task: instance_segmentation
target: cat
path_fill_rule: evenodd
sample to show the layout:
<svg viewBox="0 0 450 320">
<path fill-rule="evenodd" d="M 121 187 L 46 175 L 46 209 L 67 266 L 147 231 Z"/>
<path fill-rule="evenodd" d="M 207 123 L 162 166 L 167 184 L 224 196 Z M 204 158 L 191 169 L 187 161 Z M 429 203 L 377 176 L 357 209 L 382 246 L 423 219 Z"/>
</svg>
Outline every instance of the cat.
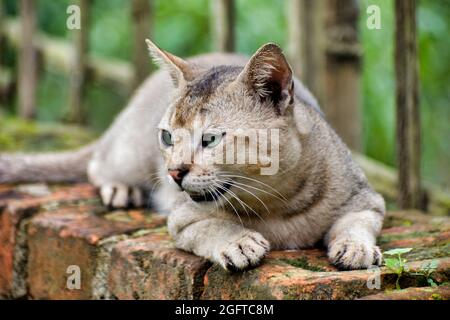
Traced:
<svg viewBox="0 0 450 320">
<path fill-rule="evenodd" d="M 149 77 L 136 92 L 128 105 L 99 140 L 77 151 L 34 155 L 0 154 L 0 183 L 30 181 L 78 181 L 86 179 L 98 187 L 104 204 L 114 207 L 142 206 L 149 191 L 158 210 L 168 213 L 168 230 L 177 247 L 204 257 L 228 270 L 243 270 L 259 265 L 270 250 L 307 248 L 321 242 L 326 246 L 329 260 L 341 269 L 359 269 L 381 264 L 381 253 L 376 243 L 385 212 L 384 198 L 371 189 L 363 172 L 353 160 L 350 152 L 326 121 L 314 97 L 294 75 L 279 45 L 271 43 L 264 45 L 250 58 L 236 54 L 212 53 L 185 60 L 163 50 L 150 41 L 146 40 L 151 56 L 163 68 Z M 244 152 L 245 160 L 255 154 L 261 157 L 252 162 L 236 162 L 234 157 Z M 269 138 L 267 153 L 262 152 L 265 145 L 251 142 L 264 137 Z M 223 150 L 231 151 L 231 161 L 216 161 L 225 159 Z M 235 149 L 234 141 L 244 141 Z"/>
</svg>

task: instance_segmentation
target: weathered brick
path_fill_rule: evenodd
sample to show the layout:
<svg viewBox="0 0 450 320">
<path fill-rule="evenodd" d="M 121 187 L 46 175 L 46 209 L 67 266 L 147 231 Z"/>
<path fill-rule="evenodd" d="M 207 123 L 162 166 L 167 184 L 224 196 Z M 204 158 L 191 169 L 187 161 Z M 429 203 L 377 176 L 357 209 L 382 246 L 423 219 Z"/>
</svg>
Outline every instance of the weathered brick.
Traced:
<svg viewBox="0 0 450 320">
<path fill-rule="evenodd" d="M 319 270 L 310 260 L 301 259 L 301 265 L 289 264 L 277 258 L 274 259 L 274 253 L 271 253 L 260 267 L 241 273 L 228 273 L 216 266 L 210 269 L 205 276 L 205 287 L 202 299 L 309 299 L 351 299 L 359 296 L 369 290 L 366 285 L 367 279 L 373 274 L 366 271 L 339 272 L 335 271 L 312 271 Z M 302 257 L 309 257 L 309 250 L 302 250 Z M 324 259 L 319 265 L 325 266 L 330 263 Z M 277 256 L 282 253 L 275 253 Z M 306 264 L 308 269 L 304 268 Z"/>
<path fill-rule="evenodd" d="M 28 265 L 28 282 L 30 296 L 37 299 L 87 299 L 92 298 L 93 287 L 91 286 L 97 266 L 98 245 L 101 240 L 116 235 L 129 233 L 144 228 L 152 228 L 165 223 L 165 219 L 158 217 L 150 217 L 141 221 L 136 221 L 129 217 L 129 221 L 117 221 L 110 217 L 107 219 L 90 212 L 89 208 L 83 207 L 75 208 L 61 208 L 53 212 L 47 212 L 39 214 L 32 218 L 28 230 L 28 246 L 29 250 Z M 66 287 L 67 278 L 66 269 L 73 264 L 81 269 L 81 290 L 71 290 Z M 121 215 L 126 216 L 126 212 Z"/>
<path fill-rule="evenodd" d="M 0 189 L 0 271 L 0 297 L 7 297 L 14 296 L 12 291 L 13 281 L 14 249 L 16 245 L 16 235 L 18 231 L 20 221 L 26 216 L 37 210 L 33 208 L 26 210 L 19 210 L 13 205 L 8 206 L 9 203 L 19 199 L 27 199 L 31 197 L 23 193 L 19 192 L 12 186 L 2 186 Z"/>
<path fill-rule="evenodd" d="M 216 266 L 210 269 L 205 276 L 205 287 L 202 299 L 335 299 L 353 299 L 378 292 L 380 290 L 370 288 L 367 284 L 374 278 L 375 272 L 368 270 L 358 270 L 341 272 L 333 271 L 326 271 L 328 261 L 312 262 L 316 257 L 314 250 L 302 250 L 301 256 L 307 258 L 302 260 L 303 265 L 287 264 L 278 258 L 283 252 L 274 252 L 270 254 L 263 265 L 255 269 L 240 273 L 228 273 Z M 410 273 L 402 277 L 400 283 L 402 287 L 411 286 L 427 286 L 426 276 L 412 274 L 423 272 L 423 267 L 431 260 L 425 260 L 406 263 Z M 439 263 L 437 269 L 433 275 L 433 279 L 439 283 L 443 283 L 449 280 L 450 258 L 438 259 Z M 394 289 L 397 276 L 385 267 L 379 269 L 381 290 Z M 318 271 L 318 265 L 322 265 L 323 271 Z M 308 259 L 308 255 L 315 258 Z"/>
<path fill-rule="evenodd" d="M 204 259 L 177 249 L 173 245 L 164 229 L 161 229 L 139 238 L 122 241 L 113 249 L 109 279 L 109 287 L 113 295 L 120 299 L 198 299 L 203 291 L 203 275 L 211 264 Z"/>
<path fill-rule="evenodd" d="M 400 247 L 412 247 L 413 250 L 403 255 L 408 261 L 407 270 L 398 283 L 407 290 L 394 291 L 397 276 L 385 267 L 378 269 L 382 288 L 374 290 L 368 288 L 366 281 L 375 277 L 375 272 L 364 270 L 340 272 L 328 261 L 324 248 L 272 252 L 260 267 L 240 273 L 229 273 L 199 257 L 174 248 L 165 228 L 165 217 L 150 214 L 142 210 L 114 211 L 109 213 L 100 203 L 94 187 L 86 185 L 48 187 L 44 185 L 18 186 L 0 186 L 0 279 L 0 297 L 19 297 L 29 293 L 30 298 L 45 299 L 85 299 L 89 298 L 150 299 L 331 299 L 352 299 L 364 297 L 376 299 L 397 299 L 403 297 L 423 299 L 448 297 L 448 289 L 443 285 L 450 280 L 450 219 L 446 217 L 436 217 L 412 211 L 388 212 L 379 242 L 383 250 Z M 81 270 L 81 290 L 67 290 L 66 285 L 67 277 L 66 270 L 69 265 L 78 265 Z M 432 261 L 437 262 L 437 269 L 429 274 L 425 267 Z M 439 285 L 438 289 L 421 288 L 429 285 L 429 278 Z"/>
<path fill-rule="evenodd" d="M 365 296 L 359 300 L 450 300 L 450 285 L 441 285 L 443 286 L 433 287 L 409 288 L 401 290 L 389 291 L 373 295 Z"/>
<path fill-rule="evenodd" d="M 407 226 L 395 224 L 383 229 L 381 235 L 378 240 L 380 247 L 384 250 L 388 250 L 393 248 L 410 247 L 414 249 L 402 256 L 410 261 L 447 257 L 450 256 L 450 219 L 447 217 L 439 217 L 427 216 L 423 214 L 418 214 L 412 211 L 410 220 L 408 220 Z M 405 212 L 388 212 L 388 219 L 392 216 L 399 221 L 409 218 Z"/>
<path fill-rule="evenodd" d="M 383 229 L 386 229 L 394 227 L 402 227 L 423 226 L 435 228 L 435 227 L 439 227 L 443 224 L 447 226 L 450 223 L 448 217 L 442 216 L 438 216 L 428 215 L 416 210 L 409 210 L 405 211 L 389 211 L 386 215 L 383 225 Z"/>
<path fill-rule="evenodd" d="M 61 187 L 52 193 L 46 185 L 38 184 L 33 185 L 11 186 L 3 186 L 0 190 L 0 268 L 0 296 L 7 296 L 18 297 L 25 294 L 21 280 L 22 275 L 18 275 L 22 266 L 22 260 L 27 258 L 22 253 L 24 239 L 20 234 L 25 225 L 23 221 L 39 211 L 42 206 L 49 205 L 53 207 L 59 203 L 69 203 L 73 202 L 78 203 L 88 199 L 95 198 L 95 190 L 92 186 L 85 184 L 68 187 Z M 20 236 L 21 241 L 17 241 Z"/>
</svg>

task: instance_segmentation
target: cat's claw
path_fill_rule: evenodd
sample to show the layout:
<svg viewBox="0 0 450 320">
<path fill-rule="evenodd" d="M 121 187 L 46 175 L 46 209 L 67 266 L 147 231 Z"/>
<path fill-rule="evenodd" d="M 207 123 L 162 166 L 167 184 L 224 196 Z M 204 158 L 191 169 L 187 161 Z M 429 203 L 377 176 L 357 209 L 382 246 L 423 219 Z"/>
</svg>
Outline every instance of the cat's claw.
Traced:
<svg viewBox="0 0 450 320">
<path fill-rule="evenodd" d="M 328 254 L 330 261 L 340 269 L 343 270 L 364 269 L 374 265 L 378 266 L 381 265 L 382 259 L 382 255 L 379 247 L 363 241 L 348 238 L 344 238 L 333 242 L 329 247 Z"/>
<path fill-rule="evenodd" d="M 144 203 L 142 191 L 138 188 L 134 187 L 129 187 L 125 185 L 121 184 L 108 184 L 100 187 L 100 194 L 103 204 L 115 208 L 126 208 L 132 205 L 136 207 L 141 207 Z"/>
<path fill-rule="evenodd" d="M 245 235 L 237 240 L 228 243 L 220 250 L 218 252 L 216 259 L 217 261 L 224 269 L 232 271 L 242 270 L 259 265 L 270 249 L 270 244 L 263 236 L 256 232 L 252 232 Z"/>
</svg>

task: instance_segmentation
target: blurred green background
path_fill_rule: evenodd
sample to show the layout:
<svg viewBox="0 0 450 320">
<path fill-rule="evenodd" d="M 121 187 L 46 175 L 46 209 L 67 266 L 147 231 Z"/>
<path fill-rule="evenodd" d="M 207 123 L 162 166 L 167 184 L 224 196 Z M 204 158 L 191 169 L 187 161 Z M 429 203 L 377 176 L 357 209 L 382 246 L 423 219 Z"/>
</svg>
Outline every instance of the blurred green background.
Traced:
<svg viewBox="0 0 450 320">
<path fill-rule="evenodd" d="M 450 8 L 450 0 L 420 0 L 418 12 L 421 91 L 421 113 L 423 136 L 422 174 L 425 179 L 436 183 L 445 188 L 450 188 L 450 105 L 450 49 L 448 44 Z M 394 99 L 395 83 L 393 61 L 393 18 L 393 0 L 361 0 L 360 31 L 364 52 L 362 69 L 363 143 L 364 153 L 389 165 L 395 165 L 395 112 Z M 209 0 L 153 0 L 152 38 L 161 47 L 180 56 L 187 56 L 211 51 L 210 19 Z M 252 54 L 263 42 L 274 41 L 285 47 L 287 40 L 286 2 L 282 0 L 237 0 L 236 48 L 238 52 Z M 93 1 L 90 38 L 91 51 L 96 55 L 131 61 L 132 46 L 131 23 L 125 23 L 131 19 L 129 1 L 121 0 Z M 43 122 L 60 121 L 63 117 L 68 96 L 68 78 L 46 69 L 40 76 L 38 92 L 38 120 Z M 88 89 L 87 97 L 88 115 L 88 125 L 96 135 L 102 132 L 126 103 L 128 96 L 97 83 L 93 83 Z M 70 39 L 70 32 L 66 27 L 66 8 L 72 2 L 67 0 L 39 0 L 38 24 L 40 30 L 50 35 Z M 21 136 L 17 134 L 17 128 L 26 127 L 25 123 L 3 116 L 0 120 L 0 150 L 27 149 L 47 150 L 55 147 L 46 139 L 31 143 L 20 143 Z M 381 7 L 382 30 L 368 30 L 366 26 L 366 7 L 371 4 L 377 4 Z M 17 0 L 6 0 L 7 16 L 17 16 Z M 8 54 L 7 63 L 14 68 L 16 63 L 14 54 Z M 15 102 L 5 108 L 14 115 Z"/>
</svg>

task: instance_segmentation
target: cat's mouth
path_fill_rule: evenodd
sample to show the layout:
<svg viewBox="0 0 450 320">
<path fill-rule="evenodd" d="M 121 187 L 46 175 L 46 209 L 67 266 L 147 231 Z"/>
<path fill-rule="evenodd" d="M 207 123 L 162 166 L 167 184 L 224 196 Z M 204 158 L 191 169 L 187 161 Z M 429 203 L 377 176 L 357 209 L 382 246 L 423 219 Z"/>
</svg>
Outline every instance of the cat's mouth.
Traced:
<svg viewBox="0 0 450 320">
<path fill-rule="evenodd" d="M 221 183 L 219 187 L 214 187 L 209 191 L 205 191 L 202 193 L 189 193 L 189 195 L 193 201 L 198 202 L 202 202 L 217 201 L 225 192 L 231 188 L 231 183 Z"/>
</svg>

